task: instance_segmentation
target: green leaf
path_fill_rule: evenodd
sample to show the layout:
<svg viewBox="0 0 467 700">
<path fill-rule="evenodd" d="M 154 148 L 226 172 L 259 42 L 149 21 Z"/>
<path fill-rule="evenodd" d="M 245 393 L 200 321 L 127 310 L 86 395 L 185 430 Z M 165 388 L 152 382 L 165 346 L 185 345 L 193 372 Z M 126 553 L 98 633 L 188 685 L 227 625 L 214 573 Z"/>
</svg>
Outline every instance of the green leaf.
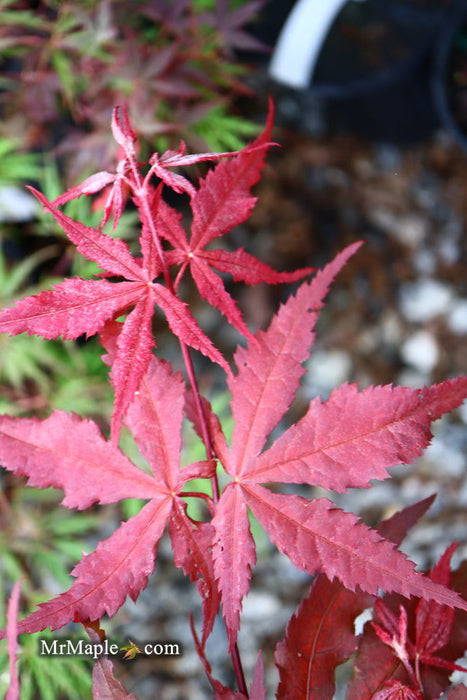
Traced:
<svg viewBox="0 0 467 700">
<path fill-rule="evenodd" d="M 260 130 L 258 126 L 240 117 L 229 115 L 224 105 L 217 105 L 210 110 L 202 119 L 192 126 L 192 130 L 204 139 L 211 150 L 216 151 L 240 150 L 244 147 L 247 140 L 252 137 L 257 136 Z"/>
</svg>

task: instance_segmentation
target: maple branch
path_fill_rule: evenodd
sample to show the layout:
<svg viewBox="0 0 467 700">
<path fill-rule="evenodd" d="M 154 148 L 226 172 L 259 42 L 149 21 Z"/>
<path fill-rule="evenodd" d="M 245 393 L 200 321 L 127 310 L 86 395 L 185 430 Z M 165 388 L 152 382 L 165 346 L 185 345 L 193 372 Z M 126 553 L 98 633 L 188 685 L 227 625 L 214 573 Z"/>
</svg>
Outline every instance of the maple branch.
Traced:
<svg viewBox="0 0 467 700">
<path fill-rule="evenodd" d="M 135 177 L 136 181 L 135 192 L 140 202 L 140 206 L 143 213 L 144 219 L 149 228 L 160 260 L 162 265 L 162 271 L 165 283 L 170 292 L 175 296 L 177 296 L 164 253 L 160 237 L 155 226 L 154 219 L 149 200 L 146 182 L 142 180 L 141 174 L 135 170 Z M 216 459 L 216 456 L 209 430 L 207 420 L 202 405 L 199 389 L 194 370 L 192 359 L 187 345 L 178 335 L 177 338 L 180 346 L 189 382 L 192 389 L 197 413 L 200 421 L 203 442 L 206 450 L 207 459 Z M 213 499 L 216 504 L 219 500 L 220 494 L 218 480 L 215 474 L 211 479 L 213 494 Z"/>
<path fill-rule="evenodd" d="M 239 692 L 244 694 L 249 699 L 249 695 L 246 683 L 240 656 L 237 643 L 236 642 L 232 649 L 231 653 L 234 670 L 237 681 L 238 688 Z"/>
<path fill-rule="evenodd" d="M 202 437 L 208 459 L 216 459 L 216 455 L 202 403 L 198 385 L 191 356 L 187 345 L 177 336 L 180 346 L 190 386 L 192 390 L 196 409 L 200 422 Z M 145 184 L 142 180 L 140 173 L 135 170 L 135 177 L 137 181 L 137 195 L 148 226 L 162 265 L 162 270 L 165 282 L 170 292 L 176 294 L 163 249 L 153 218 Z M 232 661 L 239 691 L 249 698 L 240 655 L 237 643 L 232 646 L 231 653 Z M 220 491 L 216 473 L 211 479 L 214 505 L 220 500 Z"/>
<path fill-rule="evenodd" d="M 202 437 L 208 459 L 216 459 L 216 454 L 211 437 L 206 416 L 203 407 L 192 360 L 188 346 L 177 336 L 180 346 L 188 378 L 193 394 L 196 409 L 200 422 Z M 161 261 L 164 279 L 169 290 L 176 296 L 176 293 L 158 233 L 155 225 L 147 195 L 147 190 L 142 186 L 139 195 L 145 216 Z M 232 661 L 239 691 L 249 697 L 238 645 L 235 643 L 231 650 Z M 220 498 L 219 482 L 216 473 L 211 479 L 214 504 L 217 504 Z"/>
<path fill-rule="evenodd" d="M 421 692 L 423 692 L 423 687 L 421 678 L 420 659 L 420 654 L 417 652 L 415 656 L 415 679 Z"/>
</svg>

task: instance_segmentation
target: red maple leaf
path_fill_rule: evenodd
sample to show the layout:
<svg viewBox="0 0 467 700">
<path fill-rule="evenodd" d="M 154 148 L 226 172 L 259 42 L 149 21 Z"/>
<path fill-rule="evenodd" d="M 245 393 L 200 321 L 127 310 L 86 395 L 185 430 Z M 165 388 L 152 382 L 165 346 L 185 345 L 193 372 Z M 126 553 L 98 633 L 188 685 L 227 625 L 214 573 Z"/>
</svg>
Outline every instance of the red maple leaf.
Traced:
<svg viewBox="0 0 467 700">
<path fill-rule="evenodd" d="M 151 167 L 144 179 L 139 175 L 135 155 L 135 138 L 125 109 L 115 108 L 112 120 L 112 131 L 123 155 L 114 174 L 103 172 L 95 174 L 51 203 L 37 190 L 29 188 L 60 225 L 81 254 L 96 262 L 104 270 L 100 277 L 113 276 L 123 277 L 126 281 L 68 279 L 48 291 L 19 301 L 15 307 L 0 312 L 0 332 L 37 334 L 49 339 L 55 338 L 74 339 L 84 334 L 88 337 L 99 331 L 108 320 L 115 318 L 133 306 L 121 330 L 116 358 L 112 368 L 111 380 L 115 391 L 115 401 L 111 427 L 113 438 L 117 440 L 122 420 L 146 370 L 155 344 L 152 332 L 152 319 L 156 305 L 163 310 L 171 329 L 181 342 L 201 352 L 229 372 L 228 364 L 196 322 L 185 303 L 176 295 L 157 235 L 167 237 L 176 249 L 167 253 L 168 262 L 191 262 L 191 271 L 203 297 L 222 311 L 244 335 L 251 336 L 233 300 L 226 292 L 219 278 L 210 271 L 209 264 L 251 284 L 263 281 L 274 283 L 299 279 L 310 272 L 311 268 L 291 273 L 278 273 L 242 251 L 202 251 L 202 247 L 247 217 L 255 200 L 249 192 L 259 178 L 272 126 L 272 107 L 265 131 L 253 144 L 236 155 L 231 153 L 186 155 L 183 143 L 179 152 L 169 151 L 162 155 L 154 154 L 150 160 Z M 140 239 L 142 258 L 133 257 L 126 243 L 69 218 L 56 207 L 77 196 L 94 194 L 112 182 L 113 186 L 106 205 L 103 223 L 114 213 L 114 228 L 121 215 L 126 197 L 130 191 L 139 209 L 142 223 Z M 161 186 L 155 191 L 149 180 L 154 174 L 173 189 L 190 193 L 193 212 L 193 231 L 190 244 L 173 211 L 161 200 Z M 172 172 L 168 168 L 231 157 L 230 164 L 223 163 L 201 182 L 199 191 L 184 177 Z M 165 284 L 154 281 L 163 272 Z"/>
<path fill-rule="evenodd" d="M 322 574 L 317 574 L 306 597 L 302 601 L 288 623 L 284 640 L 277 645 L 275 653 L 276 664 L 279 670 L 280 681 L 277 693 L 278 700 L 298 700 L 305 698 L 318 697 L 322 700 L 332 700 L 335 692 L 335 671 L 337 666 L 350 658 L 357 648 L 359 639 L 354 630 L 355 618 L 374 603 L 375 597 L 366 593 L 349 591 L 337 579 L 331 582 Z M 404 509 L 381 523 L 377 529 L 379 533 L 396 544 L 401 544 L 408 530 L 430 506 L 435 497 L 430 497 Z"/>
<path fill-rule="evenodd" d="M 446 605 L 467 606 L 456 594 L 416 572 L 413 563 L 373 530 L 360 523 L 354 515 L 340 510 L 327 498 L 309 500 L 298 496 L 275 493 L 262 485 L 271 482 L 304 483 L 342 492 L 351 487 L 371 487 L 370 480 L 386 478 L 388 468 L 399 463 L 408 463 L 420 455 L 431 439 L 430 422 L 462 403 L 467 391 L 467 378 L 460 378 L 422 389 L 386 386 L 370 387 L 360 392 L 356 386 L 345 384 L 333 392 L 327 401 L 315 398 L 304 417 L 264 450 L 266 440 L 290 406 L 303 371 L 302 362 L 308 357 L 318 310 L 333 278 L 360 244 L 352 244 L 309 283 L 303 283 L 276 315 L 267 331 L 259 331 L 248 348 L 238 348 L 235 357 L 237 374 L 228 378 L 234 427 L 230 451 L 217 434 L 215 449 L 232 480 L 223 491 L 212 522 L 216 532 L 214 544 L 214 567 L 222 597 L 223 612 L 232 645 L 236 641 L 242 597 L 248 592 L 251 569 L 255 562 L 255 545 L 250 531 L 248 513 L 249 508 L 282 553 L 286 554 L 295 566 L 310 573 L 323 572 L 331 580 L 336 576 L 350 591 L 358 587 L 372 595 L 380 588 L 406 596 L 419 595 Z"/>
<path fill-rule="evenodd" d="M 154 255 L 149 260 L 145 254 L 149 247 L 142 241 L 143 257 L 141 263 L 132 256 L 126 243 L 73 220 L 54 207 L 41 193 L 33 190 L 34 194 L 64 229 L 69 238 L 83 255 L 96 262 L 109 274 L 126 278 L 124 282 L 110 282 L 105 279 L 97 280 L 67 279 L 50 290 L 19 301 L 15 307 L 3 310 L 0 314 L 0 332 L 7 332 L 13 335 L 24 332 L 37 334 L 49 339 L 61 336 L 65 339 L 74 339 L 84 334 L 88 337 L 99 331 L 107 321 L 121 314 L 130 306 L 135 306 L 125 320 L 118 341 L 118 350 L 111 377 L 115 392 L 115 406 L 112 421 L 112 434 L 117 438 L 122 419 L 139 385 L 150 360 L 154 343 L 152 331 L 152 319 L 156 304 L 162 308 L 173 331 L 184 343 L 200 351 L 228 370 L 228 366 L 219 352 L 201 330 L 185 304 L 164 285 L 152 280 L 162 270 Z"/>
<path fill-rule="evenodd" d="M 273 119 L 273 110 L 271 105 L 265 130 L 252 145 L 228 161 L 221 162 L 202 179 L 198 190 L 192 192 L 191 206 L 193 213 L 190 238 L 180 223 L 180 215 L 164 202 L 155 199 L 154 216 L 158 233 L 173 246 L 174 250 L 167 253 L 170 264 L 180 266 L 175 286 L 177 286 L 188 267 L 201 296 L 224 314 L 229 322 L 251 340 L 251 335 L 235 302 L 225 289 L 224 282 L 211 268 L 231 275 L 235 281 L 242 281 L 251 285 L 266 282 L 270 284 L 296 281 L 313 272 L 314 268 L 305 268 L 291 272 L 278 272 L 248 253 L 242 248 L 231 252 L 223 248 L 205 249 L 210 243 L 248 218 L 256 202 L 256 198 L 251 195 L 251 189 L 259 179 L 264 162 L 266 148 L 269 144 Z"/>
<path fill-rule="evenodd" d="M 207 461 L 194 463 L 180 470 L 181 431 L 185 387 L 181 375 L 172 375 L 169 365 L 153 357 L 127 414 L 126 421 L 142 454 L 150 466 L 152 474 L 139 469 L 111 442 L 105 439 L 93 421 L 55 410 L 47 419 L 0 417 L 0 460 L 4 467 L 19 475 L 29 477 L 28 484 L 40 488 L 54 487 L 64 489 L 63 505 L 71 508 L 86 509 L 94 503 L 113 503 L 125 498 L 150 499 L 139 513 L 124 523 L 107 539 L 100 542 L 93 553 L 85 555 L 72 572 L 76 580 L 68 591 L 39 606 L 39 610 L 18 623 L 18 633 L 40 631 L 49 626 L 54 630 L 71 621 L 98 620 L 105 613 L 113 616 L 128 595 L 135 601 L 155 566 L 156 548 L 165 527 L 169 522 L 176 562 L 188 570 L 194 580 L 203 577 L 205 587 L 200 590 L 204 599 L 216 588 L 210 566 L 205 562 L 210 556 L 209 548 L 187 555 L 186 548 L 199 538 L 199 545 L 203 545 L 203 530 L 196 534 L 196 524 L 187 517 L 181 492 L 185 483 L 194 478 L 210 478 L 215 464 Z M 205 634 L 209 633 L 215 617 L 215 600 L 206 602 Z M 192 532 L 191 541 L 183 543 L 175 533 L 183 529 L 184 534 Z"/>
<path fill-rule="evenodd" d="M 362 390 L 346 382 L 325 400 L 314 398 L 304 416 L 274 441 L 271 436 L 292 404 L 314 339 L 314 328 L 332 280 L 360 244 L 350 245 L 283 304 L 267 329 L 251 336 L 236 305 L 211 267 L 248 283 L 298 280 L 311 269 L 279 274 L 243 251 L 205 248 L 248 216 L 255 201 L 250 190 L 259 178 L 272 124 L 272 111 L 265 131 L 250 147 L 218 165 L 197 188 L 169 168 L 217 158 L 226 154 L 187 155 L 184 149 L 152 157 L 144 179 L 136 162 L 136 142 L 125 110 L 115 110 L 111 128 L 123 154 L 116 176 L 101 173 L 64 195 L 61 201 L 113 185 L 104 216 L 119 219 L 127 186 L 141 216 L 140 258 L 133 257 L 125 243 L 70 219 L 38 192 L 34 193 L 84 255 L 98 263 L 106 276 L 124 277 L 124 281 L 72 279 L 0 313 L 0 332 L 40 334 L 47 338 L 100 334 L 116 394 L 111 441 L 106 440 L 94 422 L 55 410 L 48 419 L 0 417 L 0 462 L 9 470 L 28 479 L 29 486 L 63 488 L 65 507 L 81 509 L 126 498 L 148 499 L 145 506 L 79 562 L 72 572 L 76 579 L 68 591 L 43 604 L 17 626 L 20 633 L 59 627 L 73 620 L 85 623 L 116 613 L 128 594 L 135 601 L 154 568 L 158 543 L 167 525 L 176 563 L 196 584 L 203 600 L 203 633 L 196 645 L 217 698 L 246 698 L 245 682 L 236 693 L 213 678 L 204 650 L 221 602 L 238 681 L 241 669 L 235 646 L 243 597 L 248 592 L 256 551 L 249 523 L 249 510 L 295 566 L 311 574 L 324 574 L 331 583 L 318 578 L 295 620 L 309 619 L 322 628 L 309 645 L 292 621 L 285 646 L 277 650 L 283 665 L 290 659 L 290 644 L 298 643 L 314 666 L 318 650 L 326 653 L 325 665 L 310 683 L 302 668 L 293 692 L 306 697 L 310 688 L 323 694 L 336 665 L 356 649 L 349 626 L 357 611 L 381 589 L 392 593 L 376 603 L 377 626 L 367 625 L 359 646 L 356 677 L 349 686 L 348 698 L 418 698 L 417 684 L 436 698 L 464 640 L 460 631 L 467 603 L 448 586 L 450 550 L 428 578 L 395 547 L 422 505 L 375 530 L 363 525 L 354 514 L 341 511 L 327 498 L 309 499 L 268 489 L 270 482 L 304 484 L 344 493 L 349 488 L 370 488 L 374 479 L 386 479 L 393 465 L 413 462 L 429 444 L 431 422 L 461 404 L 467 394 L 467 376 L 429 387 L 372 386 Z M 208 402 L 200 397 L 188 356 L 187 367 L 191 391 L 169 365 L 153 357 L 152 315 L 156 304 L 162 308 L 186 358 L 186 344 L 201 351 L 226 369 L 234 428 L 230 447 Z M 251 341 L 235 353 L 235 375 L 176 294 L 179 281 L 188 267 L 202 295 Z M 211 479 L 215 473 L 215 456 L 231 479 L 219 494 L 218 482 L 212 499 L 201 492 L 213 517 L 209 522 L 197 522 L 187 516 L 184 487 L 191 479 Z M 185 401 L 187 414 L 203 439 L 209 459 L 180 469 L 182 419 Z M 188 238 L 176 213 L 161 198 L 163 184 L 190 195 L 194 223 Z M 140 470 L 117 448 L 117 437 L 124 420 L 151 471 Z M 114 689 L 118 697 L 126 697 L 107 663 L 96 667 L 96 687 Z M 266 690 L 259 656 L 251 688 L 251 699 L 264 700 Z M 335 646 L 329 645 L 330 620 L 334 619 L 342 637 Z M 328 608 L 329 616 L 310 610 L 310 600 Z M 465 571 L 453 583 L 463 594 Z M 171 265 L 181 266 L 174 283 L 168 271 Z M 133 306 L 123 324 L 114 319 Z M 154 175 L 162 181 L 157 189 L 149 182 Z M 160 236 L 174 248 L 165 252 Z M 288 697 L 283 682 L 278 697 Z M 367 670 L 363 688 L 359 672 Z"/>
<path fill-rule="evenodd" d="M 466 631 L 467 616 L 464 610 L 455 610 L 434 600 L 418 599 L 408 602 L 397 595 L 388 595 L 375 603 L 375 620 L 365 626 L 356 660 L 356 674 L 349 686 L 347 700 L 369 700 L 375 698 L 398 698 L 397 692 L 405 692 L 407 688 L 418 697 L 429 699 L 436 698 L 449 686 L 449 677 L 453 670 L 466 670 L 454 662 L 465 652 L 467 640 Z M 458 590 L 466 597 L 464 574 L 451 576 L 450 561 L 456 545 L 452 544 L 446 551 L 429 575 L 430 579 L 444 586 L 460 583 Z"/>
</svg>

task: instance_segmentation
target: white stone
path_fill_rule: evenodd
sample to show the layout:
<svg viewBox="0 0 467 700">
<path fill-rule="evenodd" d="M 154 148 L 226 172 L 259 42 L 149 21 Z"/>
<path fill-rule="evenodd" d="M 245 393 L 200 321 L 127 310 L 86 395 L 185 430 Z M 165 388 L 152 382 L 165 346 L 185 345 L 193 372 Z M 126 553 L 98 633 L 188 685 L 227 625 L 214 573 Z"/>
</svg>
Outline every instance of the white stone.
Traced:
<svg viewBox="0 0 467 700">
<path fill-rule="evenodd" d="M 352 365 L 351 360 L 347 352 L 339 350 L 335 350 L 325 351 L 321 350 L 314 353 L 308 366 L 308 372 L 306 380 L 309 389 L 313 395 L 318 394 L 326 395 L 334 388 L 349 379 Z"/>
<path fill-rule="evenodd" d="M 401 350 L 401 355 L 405 362 L 414 367 L 421 372 L 426 373 L 430 373 L 434 368 L 438 360 L 439 352 L 438 346 L 432 334 L 426 331 L 418 331 L 409 337 L 403 344 Z"/>
<path fill-rule="evenodd" d="M 365 623 L 373 618 L 373 608 L 367 608 L 354 619 L 354 626 L 355 634 L 357 635 L 362 634 Z"/>
<path fill-rule="evenodd" d="M 467 334 L 467 299 L 456 299 L 454 302 L 448 317 L 448 326 L 453 332 L 459 335 Z"/>
<path fill-rule="evenodd" d="M 413 388 L 419 388 L 425 385 L 427 381 L 426 374 L 420 372 L 411 367 L 408 366 L 398 373 L 395 384 L 403 386 Z"/>
<path fill-rule="evenodd" d="M 381 330 L 383 341 L 387 344 L 393 346 L 398 345 L 402 338 L 402 330 L 401 323 L 397 314 L 391 311 L 386 311 L 383 315 L 381 323 Z"/>
<path fill-rule="evenodd" d="M 263 621 L 265 619 L 277 615 L 280 604 L 276 597 L 266 592 L 249 591 L 249 593 L 243 602 L 242 619 L 257 622 Z"/>
<path fill-rule="evenodd" d="M 34 218 L 39 210 L 40 206 L 37 200 L 27 192 L 17 187 L 11 186 L 0 186 L 0 221 L 7 222 L 19 222 L 28 221 Z"/>
<path fill-rule="evenodd" d="M 453 298 L 453 293 L 451 288 L 447 285 L 439 281 L 433 279 L 427 278 L 418 281 L 414 283 L 406 284 L 402 287 L 400 297 L 401 310 L 406 319 L 412 322 L 425 322 L 437 316 L 448 312 Z"/>
<path fill-rule="evenodd" d="M 467 424 L 467 400 L 465 400 L 461 406 L 458 409 L 459 414 L 461 419 L 464 424 Z"/>
<path fill-rule="evenodd" d="M 406 245 L 415 248 L 421 245 L 425 239 L 428 233 L 426 218 L 419 215 L 405 215 L 399 216 L 390 210 L 384 207 L 379 207 L 370 213 L 370 217 L 373 223 L 397 240 Z"/>
<path fill-rule="evenodd" d="M 436 270 L 437 266 L 437 260 L 432 250 L 418 248 L 415 251 L 413 257 L 413 263 L 414 267 L 420 275 L 428 276 L 434 274 Z"/>
<path fill-rule="evenodd" d="M 412 247 L 417 247 L 423 242 L 427 234 L 427 220 L 424 216 L 412 215 L 400 216 L 397 222 L 397 227 L 394 232 L 395 237 L 403 243 Z"/>
<path fill-rule="evenodd" d="M 425 452 L 425 459 L 429 461 L 441 476 L 449 476 L 453 478 L 461 478 L 465 473 L 466 459 L 463 453 L 449 445 L 445 440 L 435 439 L 428 447 Z"/>
</svg>

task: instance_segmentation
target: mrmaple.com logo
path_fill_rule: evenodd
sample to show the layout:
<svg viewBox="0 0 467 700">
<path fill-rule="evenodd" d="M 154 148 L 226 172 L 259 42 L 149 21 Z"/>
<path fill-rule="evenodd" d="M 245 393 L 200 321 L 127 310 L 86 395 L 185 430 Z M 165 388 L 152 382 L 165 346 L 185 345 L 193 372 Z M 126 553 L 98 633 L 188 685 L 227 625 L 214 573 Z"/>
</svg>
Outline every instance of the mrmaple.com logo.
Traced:
<svg viewBox="0 0 467 700">
<path fill-rule="evenodd" d="M 114 656 L 122 654 L 124 659 L 133 659 L 136 655 L 141 654 L 147 656 L 178 656 L 182 654 L 181 644 L 179 642 L 157 641 L 149 641 L 136 644 L 130 640 L 128 645 L 121 646 L 106 639 L 101 643 L 91 642 L 81 639 L 57 639 L 53 640 L 47 639 L 40 639 L 40 655 L 45 656 L 84 656 L 95 660 L 103 656 Z"/>
</svg>

